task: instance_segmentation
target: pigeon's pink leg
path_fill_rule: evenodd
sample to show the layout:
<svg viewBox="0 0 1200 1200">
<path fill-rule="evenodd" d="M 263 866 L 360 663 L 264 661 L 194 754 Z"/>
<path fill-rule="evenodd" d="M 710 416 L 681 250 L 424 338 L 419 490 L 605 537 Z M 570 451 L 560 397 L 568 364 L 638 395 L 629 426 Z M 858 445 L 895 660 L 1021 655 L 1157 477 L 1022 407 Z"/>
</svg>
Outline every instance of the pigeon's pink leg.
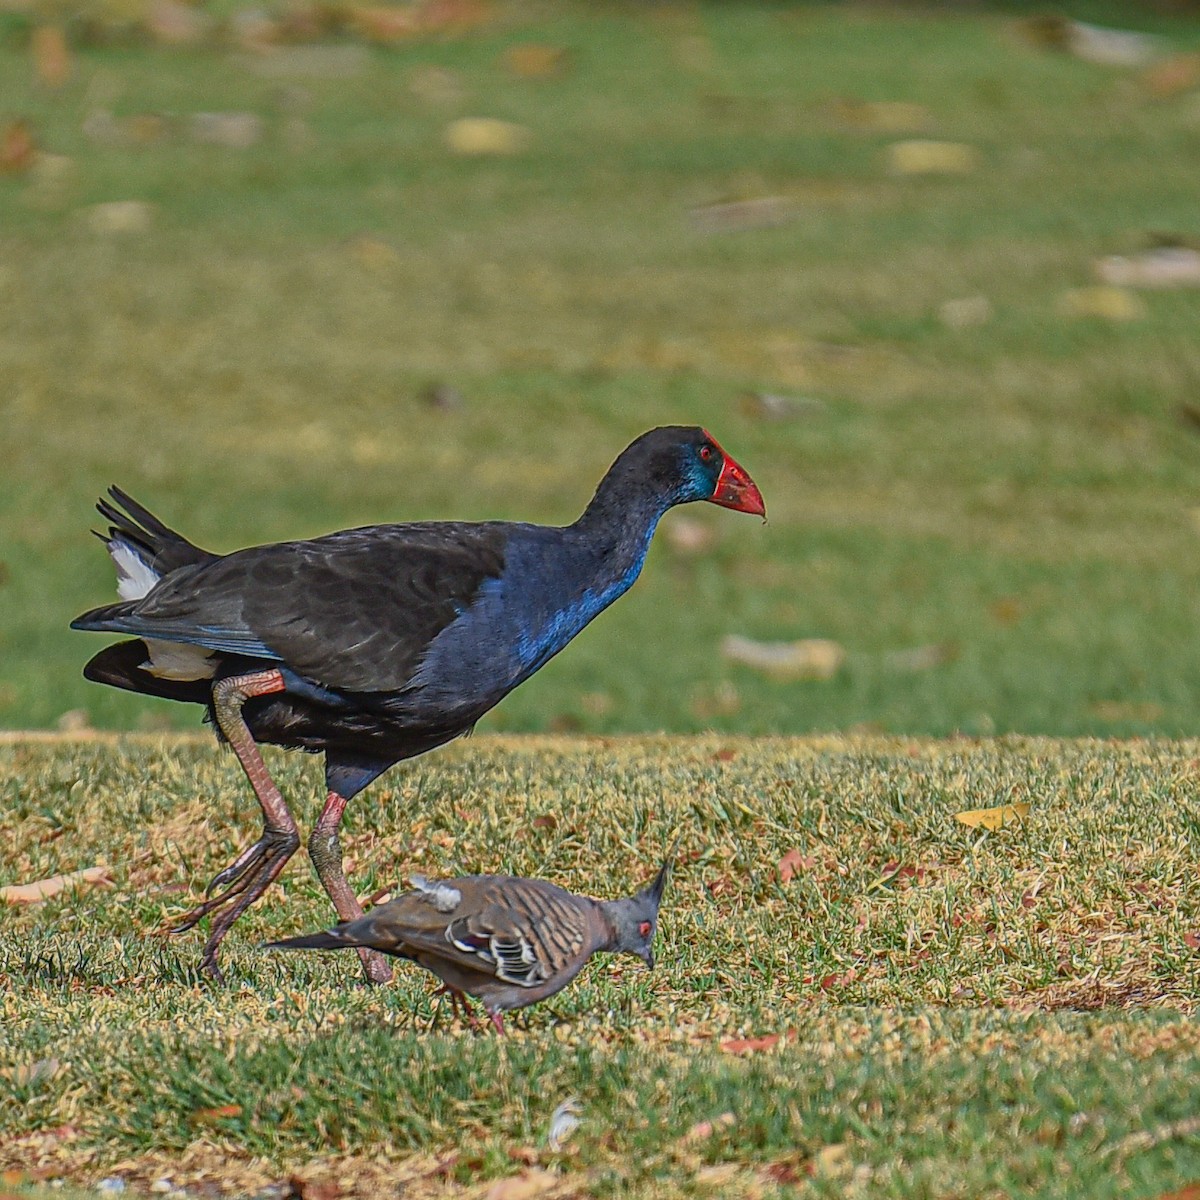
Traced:
<svg viewBox="0 0 1200 1200">
<path fill-rule="evenodd" d="M 505 1031 L 500 1010 L 489 1010 L 488 1015 L 498 1035 L 505 1036 Z"/>
<path fill-rule="evenodd" d="M 332 902 L 341 921 L 348 921 L 363 915 L 363 910 L 345 877 L 338 830 L 348 800 L 334 791 L 329 791 L 325 804 L 308 840 L 308 852 L 319 879 Z M 393 971 L 384 954 L 361 946 L 358 951 L 368 983 L 386 983 L 392 979 Z"/>
<path fill-rule="evenodd" d="M 172 929 L 175 934 L 193 928 L 205 915 L 216 913 L 201 962 L 201 969 L 218 979 L 222 978 L 216 959 L 219 944 L 234 922 L 270 885 L 299 846 L 298 828 L 254 741 L 240 711 L 248 699 L 285 690 L 281 672 L 276 669 L 217 680 L 213 687 L 213 707 L 216 720 L 243 768 L 263 811 L 263 836 L 213 879 L 207 890 L 211 897 L 183 917 Z M 215 897 L 210 893 L 224 887 Z"/>
</svg>

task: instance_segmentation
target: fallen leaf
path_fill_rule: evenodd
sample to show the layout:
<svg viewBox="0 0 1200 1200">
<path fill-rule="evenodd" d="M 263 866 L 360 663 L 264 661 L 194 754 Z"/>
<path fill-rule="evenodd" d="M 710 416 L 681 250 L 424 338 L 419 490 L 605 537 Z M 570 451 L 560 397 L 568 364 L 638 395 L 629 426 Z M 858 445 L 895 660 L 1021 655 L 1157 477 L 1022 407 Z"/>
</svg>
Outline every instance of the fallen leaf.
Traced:
<svg viewBox="0 0 1200 1200">
<path fill-rule="evenodd" d="M 995 831 L 1006 825 L 1021 822 L 1028 816 L 1031 806 L 1028 802 L 1016 802 L 989 808 L 963 811 L 954 814 L 956 820 L 969 827 Z"/>
<path fill-rule="evenodd" d="M 522 125 L 493 118 L 467 117 L 451 122 L 445 129 L 444 136 L 446 144 L 453 153 L 464 156 L 505 156 L 517 154 L 527 149 L 533 139 L 530 131 Z"/>
<path fill-rule="evenodd" d="M 712 1119 L 699 1122 L 690 1128 L 681 1140 L 685 1144 L 692 1143 L 704 1140 L 712 1136 L 714 1132 L 733 1127 L 738 1122 L 734 1112 L 727 1111 Z"/>
<path fill-rule="evenodd" d="M 416 5 L 392 6 L 378 6 L 358 5 L 350 8 L 347 13 L 347 24 L 358 36 L 372 43 L 387 45 L 412 39 L 422 32 L 423 24 L 421 9 Z"/>
<path fill-rule="evenodd" d="M 792 849 L 784 854 L 777 864 L 778 877 L 782 884 L 788 884 L 799 870 L 810 870 L 816 864 L 814 859 L 801 853 L 798 849 Z"/>
<path fill-rule="evenodd" d="M 780 1034 L 771 1034 L 754 1038 L 742 1039 L 728 1039 L 720 1042 L 720 1050 L 724 1053 L 738 1055 L 763 1051 L 773 1048 L 780 1040 Z"/>
<path fill-rule="evenodd" d="M 1200 286 L 1200 251 L 1186 246 L 1160 246 L 1133 256 L 1109 256 L 1095 263 L 1095 275 L 1104 283 L 1118 287 L 1165 288 Z"/>
<path fill-rule="evenodd" d="M 63 29 L 56 25 L 44 25 L 35 29 L 32 34 L 30 46 L 35 72 L 40 83 L 49 88 L 56 90 L 68 82 L 73 72 L 71 53 Z"/>
<path fill-rule="evenodd" d="M 0 136 L 0 173 L 13 174 L 25 172 L 33 166 L 37 156 L 37 146 L 30 124 L 23 119 L 19 118 L 8 123 Z"/>
<path fill-rule="evenodd" d="M 803 639 L 792 642 L 760 642 L 742 636 L 730 634 L 721 642 L 721 653 L 726 659 L 756 668 L 768 674 L 781 678 L 829 680 L 837 673 L 845 659 L 845 652 L 839 643 L 828 639 Z"/>
<path fill-rule="evenodd" d="M 1144 71 L 1140 79 L 1141 86 L 1152 96 L 1158 99 L 1170 98 L 1200 86 L 1200 54 L 1186 53 L 1169 56 L 1151 65 Z"/>
<path fill-rule="evenodd" d="M 894 143 L 888 147 L 887 154 L 889 167 L 894 173 L 903 175 L 950 174 L 968 174 L 978 166 L 978 153 L 974 147 L 963 143 L 946 142 L 923 139 L 915 139 Z"/>
<path fill-rule="evenodd" d="M 759 1168 L 759 1175 L 767 1182 L 779 1185 L 793 1185 L 812 1172 L 806 1166 L 802 1156 L 795 1154 L 790 1156 L 767 1164 Z"/>
<path fill-rule="evenodd" d="M 1200 949 L 1200 935 L 1192 932 L 1189 932 L 1184 934 L 1182 939 L 1185 945 L 1191 949 Z"/>
<path fill-rule="evenodd" d="M 1160 1195 L 1156 1200 L 1200 1200 L 1200 1181 L 1185 1184 L 1182 1188 Z"/>
<path fill-rule="evenodd" d="M 1063 316 L 1074 317 L 1097 318 L 1114 322 L 1125 322 L 1138 319 L 1146 315 L 1146 308 L 1142 300 L 1134 293 L 1124 288 L 1115 286 L 1096 286 L 1066 291 L 1059 299 L 1058 309 Z"/>
<path fill-rule="evenodd" d="M 536 1148 L 528 1146 L 508 1147 L 505 1153 L 510 1160 L 532 1166 L 538 1162 L 539 1154 Z"/>
<path fill-rule="evenodd" d="M 217 1107 L 194 1110 L 190 1115 L 189 1119 L 192 1124 L 199 1125 L 213 1125 L 223 1120 L 235 1118 L 241 1115 L 243 1106 L 231 1104 Z"/>
<path fill-rule="evenodd" d="M 207 13 L 179 0 L 155 0 L 150 5 L 145 18 L 146 30 L 154 40 L 164 45 L 179 46 L 196 45 L 203 41 L 214 27 L 214 21 Z"/>
<path fill-rule="evenodd" d="M 561 1181 L 560 1175 L 540 1169 L 532 1169 L 518 1175 L 499 1180 L 485 1193 L 485 1200 L 529 1200 L 558 1185 Z"/>
<path fill-rule="evenodd" d="M 551 78 L 563 75 L 569 67 L 569 53 L 564 47 L 538 44 L 520 44 L 508 48 L 504 54 L 504 61 L 507 68 L 512 74 L 520 78 L 531 79 L 540 79 Z"/>
<path fill-rule="evenodd" d="M 318 1181 L 306 1179 L 295 1175 L 288 1178 L 287 1185 L 286 1200 L 337 1200 L 342 1194 L 342 1189 L 336 1181 L 328 1179 Z"/>
<path fill-rule="evenodd" d="M 536 817 L 532 820 L 531 825 L 535 828 L 552 830 L 556 828 L 558 823 L 557 818 L 552 815 L 547 814 Z"/>
<path fill-rule="evenodd" d="M 81 885 L 95 885 L 111 883 L 109 866 L 95 866 L 77 871 L 58 875 L 27 884 L 0 887 L 0 900 L 12 904 L 28 904 L 42 902 L 68 889 Z"/>
</svg>

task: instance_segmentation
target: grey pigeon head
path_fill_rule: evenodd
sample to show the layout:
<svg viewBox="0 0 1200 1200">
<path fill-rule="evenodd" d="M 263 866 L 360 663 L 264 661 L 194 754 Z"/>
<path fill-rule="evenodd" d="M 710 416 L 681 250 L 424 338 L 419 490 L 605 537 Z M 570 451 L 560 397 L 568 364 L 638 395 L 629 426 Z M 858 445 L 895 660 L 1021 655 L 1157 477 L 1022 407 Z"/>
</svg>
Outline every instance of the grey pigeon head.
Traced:
<svg viewBox="0 0 1200 1200">
<path fill-rule="evenodd" d="M 655 964 L 653 946 L 660 904 L 671 867 L 671 859 L 667 858 L 651 883 L 632 897 L 602 902 L 602 906 L 614 930 L 614 936 L 608 950 L 629 953 L 640 957 L 651 970 Z"/>
</svg>

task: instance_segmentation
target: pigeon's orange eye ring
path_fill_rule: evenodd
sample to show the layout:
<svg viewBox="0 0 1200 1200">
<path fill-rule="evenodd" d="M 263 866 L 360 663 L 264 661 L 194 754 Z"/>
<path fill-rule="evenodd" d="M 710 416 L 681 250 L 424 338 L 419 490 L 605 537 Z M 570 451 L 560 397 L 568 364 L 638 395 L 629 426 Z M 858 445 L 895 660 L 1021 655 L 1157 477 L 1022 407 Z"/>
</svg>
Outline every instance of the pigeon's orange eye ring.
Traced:
<svg viewBox="0 0 1200 1200">
<path fill-rule="evenodd" d="M 644 938 L 649 936 L 652 927 L 650 921 L 644 921 L 639 924 L 638 929 L 639 935 Z"/>
</svg>

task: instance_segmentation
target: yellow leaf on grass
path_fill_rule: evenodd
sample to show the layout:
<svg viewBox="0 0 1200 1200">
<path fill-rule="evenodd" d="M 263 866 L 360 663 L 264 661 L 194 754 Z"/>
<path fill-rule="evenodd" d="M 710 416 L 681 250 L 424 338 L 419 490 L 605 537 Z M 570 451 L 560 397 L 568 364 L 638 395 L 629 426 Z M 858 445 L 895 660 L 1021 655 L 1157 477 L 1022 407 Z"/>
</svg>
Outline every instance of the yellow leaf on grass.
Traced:
<svg viewBox="0 0 1200 1200">
<path fill-rule="evenodd" d="M 110 868 L 106 866 L 96 866 L 78 871 L 58 875 L 32 883 L 0 887 L 0 900 L 12 904 L 24 904 L 41 902 L 54 896 L 71 887 L 86 884 L 98 884 L 110 882 Z"/>
<path fill-rule="evenodd" d="M 966 826 L 995 831 L 1006 825 L 1022 821 L 1028 816 L 1031 806 L 1026 802 L 1016 802 L 991 808 L 964 811 L 955 814 L 955 819 Z"/>
</svg>

